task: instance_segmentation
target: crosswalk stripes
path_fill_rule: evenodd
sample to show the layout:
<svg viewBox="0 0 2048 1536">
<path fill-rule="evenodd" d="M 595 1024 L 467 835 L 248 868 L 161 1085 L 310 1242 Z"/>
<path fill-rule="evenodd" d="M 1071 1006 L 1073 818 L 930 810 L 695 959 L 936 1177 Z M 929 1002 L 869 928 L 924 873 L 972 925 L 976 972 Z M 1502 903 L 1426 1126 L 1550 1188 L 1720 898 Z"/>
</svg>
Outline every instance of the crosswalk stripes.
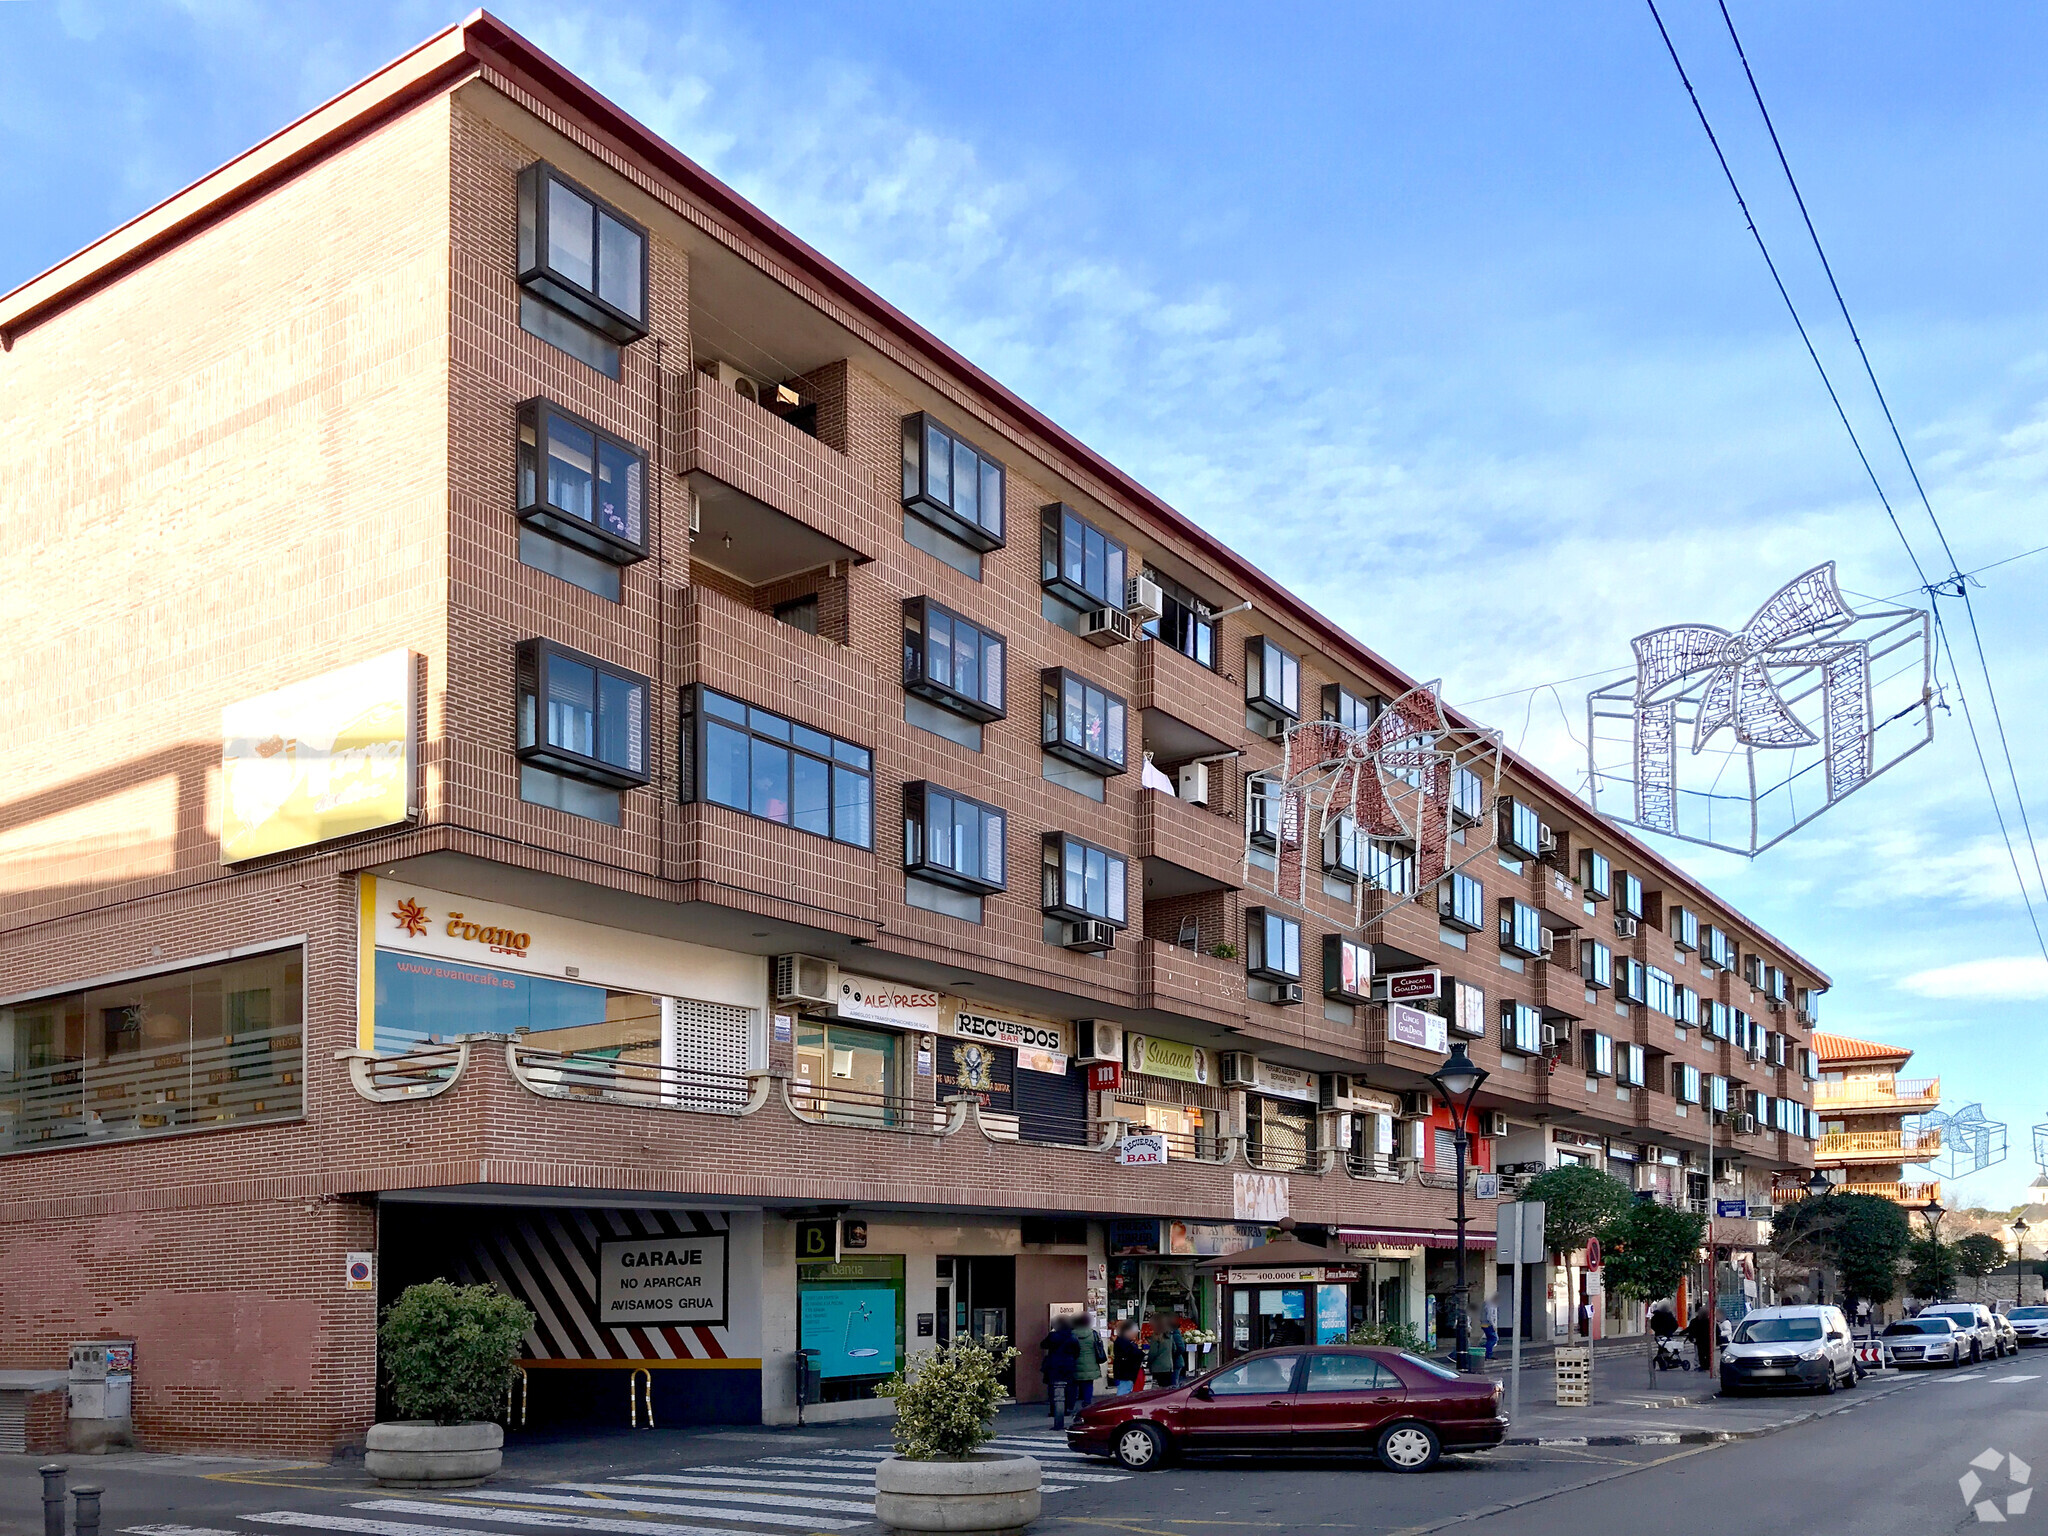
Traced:
<svg viewBox="0 0 2048 1536">
<path fill-rule="evenodd" d="M 538 1536 L 541 1532 L 601 1533 L 605 1536 L 770 1536 L 874 1530 L 874 1467 L 894 1453 L 886 1443 L 870 1448 L 804 1447 L 812 1454 L 783 1454 L 685 1467 L 672 1472 L 619 1473 L 596 1479 L 509 1485 L 499 1482 L 468 1490 L 355 1500 L 343 1511 L 279 1509 L 237 1516 L 231 1529 L 163 1524 L 126 1527 L 122 1536 L 260 1536 L 264 1530 L 332 1532 L 342 1536 Z M 1062 1434 L 1022 1432 L 995 1436 L 990 1449 L 1032 1455 L 1045 1466 L 1045 1494 L 1067 1493 L 1082 1485 L 1123 1481 L 1127 1476 L 1109 1463 L 1068 1450 Z"/>
</svg>

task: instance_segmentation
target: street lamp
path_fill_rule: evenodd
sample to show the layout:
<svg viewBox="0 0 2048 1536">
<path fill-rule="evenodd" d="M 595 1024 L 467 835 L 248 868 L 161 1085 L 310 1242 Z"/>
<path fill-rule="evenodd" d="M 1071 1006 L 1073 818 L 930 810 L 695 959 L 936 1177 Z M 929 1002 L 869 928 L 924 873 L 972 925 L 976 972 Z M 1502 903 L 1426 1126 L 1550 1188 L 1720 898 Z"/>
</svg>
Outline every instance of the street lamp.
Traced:
<svg viewBox="0 0 2048 1536">
<path fill-rule="evenodd" d="M 1946 1213 L 1937 1198 L 1933 1198 L 1922 1209 L 1922 1214 L 1927 1222 L 1932 1250 L 1931 1270 L 1937 1291 L 1943 1290 L 1939 1237 L 1939 1227 L 1941 1219 Z M 1937 1295 L 1934 1300 L 1946 1299 Z"/>
<path fill-rule="evenodd" d="M 2016 1306 L 2024 1305 L 2024 1242 L 2029 1226 L 2023 1215 L 2015 1218 L 2011 1225 L 2016 1247 L 2016 1277 L 2015 1298 Z"/>
<path fill-rule="evenodd" d="M 1809 1196 L 1816 1198 L 1824 1197 L 1832 1192 L 1833 1185 L 1822 1170 L 1816 1168 L 1806 1185 Z"/>
<path fill-rule="evenodd" d="M 1453 1132 L 1456 1161 L 1456 1302 L 1454 1314 L 1456 1361 L 1460 1372 L 1468 1368 L 1469 1330 L 1467 1312 L 1467 1273 L 1465 1179 L 1468 1142 L 1468 1118 L 1472 1100 L 1489 1073 L 1468 1058 L 1464 1042 L 1457 1042 L 1442 1067 L 1427 1079 L 1454 1111 Z"/>
</svg>

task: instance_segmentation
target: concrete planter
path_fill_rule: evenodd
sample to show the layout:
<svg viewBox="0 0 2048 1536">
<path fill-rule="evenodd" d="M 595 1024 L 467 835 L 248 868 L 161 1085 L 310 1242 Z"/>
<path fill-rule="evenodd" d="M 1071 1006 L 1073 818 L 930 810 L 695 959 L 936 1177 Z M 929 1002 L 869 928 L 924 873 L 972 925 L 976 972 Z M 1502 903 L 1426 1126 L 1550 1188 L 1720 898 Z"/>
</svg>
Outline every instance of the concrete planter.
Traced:
<svg viewBox="0 0 2048 1536">
<path fill-rule="evenodd" d="M 893 1456 L 876 1466 L 876 1519 L 889 1531 L 923 1533 L 982 1533 L 986 1536 L 1018 1536 L 1041 1512 L 1042 1467 L 1031 1457 L 979 1451 L 964 1459 L 912 1461 Z"/>
<path fill-rule="evenodd" d="M 501 1467 L 504 1430 L 495 1422 L 440 1425 L 424 1421 L 403 1421 L 373 1424 L 365 1440 L 365 1469 L 381 1486 L 407 1488 L 453 1488 L 478 1485 Z"/>
</svg>

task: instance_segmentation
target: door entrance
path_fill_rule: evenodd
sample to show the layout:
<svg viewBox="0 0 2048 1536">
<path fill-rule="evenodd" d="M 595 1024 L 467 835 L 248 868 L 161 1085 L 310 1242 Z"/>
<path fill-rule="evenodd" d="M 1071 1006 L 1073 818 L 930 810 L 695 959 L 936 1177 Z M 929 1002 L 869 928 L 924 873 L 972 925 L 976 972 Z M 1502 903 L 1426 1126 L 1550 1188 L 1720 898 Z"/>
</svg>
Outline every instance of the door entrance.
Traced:
<svg viewBox="0 0 2048 1536">
<path fill-rule="evenodd" d="M 1027 1345 L 1035 1351 L 1037 1336 L 1027 1341 L 1017 1338 L 1016 1297 L 1016 1259 L 1012 1256 L 942 1256 L 938 1262 L 942 1315 L 939 1321 L 940 1339 L 970 1338 L 983 1343 L 1000 1336 L 1023 1350 Z M 1014 1367 L 1005 1373 L 1005 1380 L 1014 1393 Z"/>
</svg>

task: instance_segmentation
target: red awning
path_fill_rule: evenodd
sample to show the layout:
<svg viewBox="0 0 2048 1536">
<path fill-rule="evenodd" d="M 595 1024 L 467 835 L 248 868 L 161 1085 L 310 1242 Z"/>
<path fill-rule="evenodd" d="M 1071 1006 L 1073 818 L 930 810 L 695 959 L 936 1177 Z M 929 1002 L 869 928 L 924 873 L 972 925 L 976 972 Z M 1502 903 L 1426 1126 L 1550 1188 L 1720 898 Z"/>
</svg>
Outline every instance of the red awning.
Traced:
<svg viewBox="0 0 2048 1536">
<path fill-rule="evenodd" d="M 1375 1245 L 1404 1245 L 1446 1249 L 1455 1248 L 1457 1239 L 1454 1231 L 1381 1228 L 1339 1228 L 1336 1235 L 1340 1244 Z M 1466 1243 L 1468 1247 L 1493 1246 L 1497 1240 L 1494 1232 L 1467 1232 Z"/>
</svg>

